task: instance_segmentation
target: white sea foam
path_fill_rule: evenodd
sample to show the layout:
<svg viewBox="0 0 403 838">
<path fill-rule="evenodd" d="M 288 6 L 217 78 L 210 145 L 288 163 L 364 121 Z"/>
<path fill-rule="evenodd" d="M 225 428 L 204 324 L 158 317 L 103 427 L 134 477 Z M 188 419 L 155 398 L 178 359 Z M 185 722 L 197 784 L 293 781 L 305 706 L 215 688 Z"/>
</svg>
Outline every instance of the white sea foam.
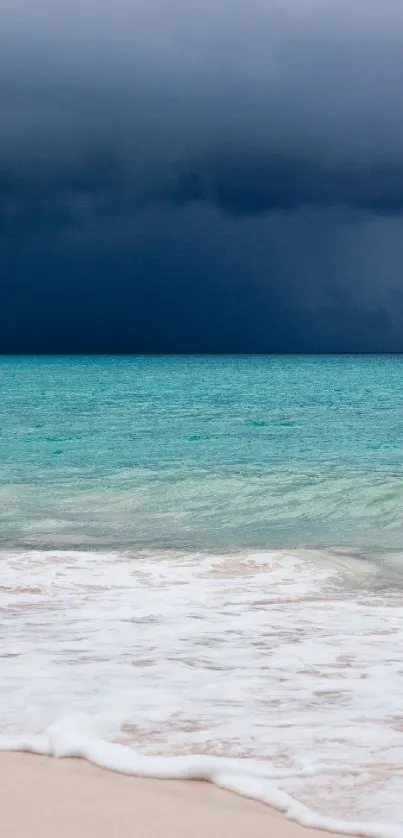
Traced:
<svg viewBox="0 0 403 838">
<path fill-rule="evenodd" d="M 59 758 L 81 758 L 105 769 L 128 775 L 162 779 L 183 779 L 208 781 L 224 789 L 269 805 L 285 813 L 287 817 L 305 826 L 320 828 L 344 834 L 374 838 L 401 838 L 401 830 L 390 825 L 367 822 L 362 823 L 342 821 L 335 818 L 319 815 L 294 799 L 288 794 L 280 789 L 276 783 L 289 776 L 288 772 L 277 771 L 245 760 L 231 760 L 213 756 L 197 755 L 177 757 L 151 757 L 142 755 L 128 747 L 99 740 L 91 740 L 81 735 L 65 735 L 52 731 L 47 734 L 26 739 L 14 739 L 0 738 L 0 750 L 7 751 L 27 752 Z M 316 776 L 322 769 L 310 770 L 303 775 Z"/>
<path fill-rule="evenodd" d="M 60 756 L 75 755 L 112 769 L 145 776 L 202 777 L 221 786 L 276 806 L 301 823 L 376 838 L 400 837 L 403 818 L 403 717 L 401 712 L 403 627 L 401 619 L 402 590 L 381 577 L 377 566 L 354 559 L 345 552 L 297 551 L 226 555 L 103 553 L 56 551 L 3 552 L 0 557 L 0 681 L 0 730 L 3 748 L 36 751 Z"/>
</svg>

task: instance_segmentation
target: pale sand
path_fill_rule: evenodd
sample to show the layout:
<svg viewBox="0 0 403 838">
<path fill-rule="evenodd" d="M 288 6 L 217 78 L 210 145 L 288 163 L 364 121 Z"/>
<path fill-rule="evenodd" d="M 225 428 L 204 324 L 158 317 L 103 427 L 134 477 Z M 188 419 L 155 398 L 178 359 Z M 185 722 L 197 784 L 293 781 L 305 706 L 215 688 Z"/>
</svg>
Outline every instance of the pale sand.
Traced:
<svg viewBox="0 0 403 838">
<path fill-rule="evenodd" d="M 163 781 L 127 777 L 98 769 L 80 760 L 58 760 L 31 755 L 0 753 L 0 835 L 9 838 L 221 838 L 228 835 L 232 838 L 329 838 L 330 834 L 319 830 L 306 829 L 288 821 L 280 814 L 258 803 L 241 798 L 206 783 L 190 781 Z"/>
</svg>

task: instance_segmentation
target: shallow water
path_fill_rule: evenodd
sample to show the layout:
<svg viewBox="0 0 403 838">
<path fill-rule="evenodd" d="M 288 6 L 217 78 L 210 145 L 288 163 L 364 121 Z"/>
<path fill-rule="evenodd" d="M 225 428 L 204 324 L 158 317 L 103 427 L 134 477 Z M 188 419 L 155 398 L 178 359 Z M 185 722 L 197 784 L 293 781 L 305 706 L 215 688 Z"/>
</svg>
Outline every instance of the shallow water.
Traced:
<svg viewBox="0 0 403 838">
<path fill-rule="evenodd" d="M 111 359 L 3 359 L 0 363 L 0 389 L 2 401 L 0 451 L 1 537 L 11 544 L 60 547 L 64 542 L 70 546 L 200 548 L 278 547 L 311 544 L 402 547 L 403 360 L 376 358 L 294 359 L 290 358 L 214 359 Z"/>
<path fill-rule="evenodd" d="M 255 760 L 292 773 L 279 786 L 317 811 L 340 818 L 380 822 L 398 827 L 403 821 L 403 671 L 402 498 L 403 362 L 398 359 L 254 359 L 10 359 L 0 362 L 0 383 L 2 396 L 0 558 L 0 734 L 18 737 L 43 731 L 55 722 L 64 730 L 121 742 L 150 755 L 210 754 Z"/>
</svg>

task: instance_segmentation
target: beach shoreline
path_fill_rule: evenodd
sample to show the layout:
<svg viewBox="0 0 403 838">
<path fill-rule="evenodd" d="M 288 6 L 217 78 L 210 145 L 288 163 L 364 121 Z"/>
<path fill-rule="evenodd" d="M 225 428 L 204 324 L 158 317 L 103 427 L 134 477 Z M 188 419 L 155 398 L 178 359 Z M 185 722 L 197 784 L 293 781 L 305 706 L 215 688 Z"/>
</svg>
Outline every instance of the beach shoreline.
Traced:
<svg viewBox="0 0 403 838">
<path fill-rule="evenodd" d="M 112 836 L 146 838 L 200 838 L 230 834 L 235 838 L 328 838 L 331 833 L 301 826 L 288 820 L 280 813 L 262 804 L 219 789 L 206 782 L 175 780 L 160 780 L 128 777 L 93 766 L 83 760 L 71 759 L 54 759 L 43 756 L 6 752 L 0 754 L 0 820 L 2 833 L 13 838 L 79 838 L 104 838 Z"/>
</svg>

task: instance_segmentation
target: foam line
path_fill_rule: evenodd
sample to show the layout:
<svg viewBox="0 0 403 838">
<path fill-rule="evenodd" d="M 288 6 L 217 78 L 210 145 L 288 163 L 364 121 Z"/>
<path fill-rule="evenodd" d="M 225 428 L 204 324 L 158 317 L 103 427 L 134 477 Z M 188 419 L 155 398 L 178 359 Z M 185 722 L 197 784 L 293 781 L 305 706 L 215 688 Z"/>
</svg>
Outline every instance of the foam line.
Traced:
<svg viewBox="0 0 403 838">
<path fill-rule="evenodd" d="M 401 838 L 402 832 L 398 827 L 386 824 L 347 822 L 315 813 L 278 788 L 275 782 L 291 776 L 295 776 L 295 772 L 276 771 L 271 767 L 247 760 L 239 760 L 201 755 L 170 757 L 157 757 L 145 756 L 126 746 L 97 739 L 90 739 L 82 735 L 66 735 L 51 731 L 42 735 L 22 739 L 0 738 L 0 751 L 27 752 L 59 758 L 80 758 L 107 770 L 128 775 L 162 779 L 202 780 L 212 783 L 221 788 L 268 805 L 284 813 L 286 817 L 304 826 L 362 838 Z M 313 776 L 323 771 L 323 767 L 302 769 L 300 773 Z"/>
</svg>

